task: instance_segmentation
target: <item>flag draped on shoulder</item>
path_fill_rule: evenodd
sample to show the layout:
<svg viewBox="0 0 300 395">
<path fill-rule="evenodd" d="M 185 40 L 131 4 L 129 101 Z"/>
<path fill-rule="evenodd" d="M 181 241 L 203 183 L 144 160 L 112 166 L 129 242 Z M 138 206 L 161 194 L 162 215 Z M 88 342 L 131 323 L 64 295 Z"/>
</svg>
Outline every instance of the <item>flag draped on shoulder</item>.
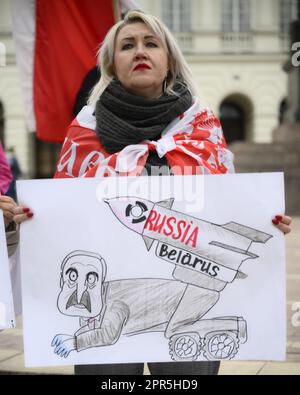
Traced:
<svg viewBox="0 0 300 395">
<path fill-rule="evenodd" d="M 142 172 L 150 152 L 155 150 L 159 157 L 166 157 L 168 165 L 174 175 L 209 174 L 225 174 L 234 172 L 233 156 L 227 147 L 219 120 L 209 108 L 203 106 L 196 98 L 192 106 L 168 125 L 162 133 L 161 138 L 156 141 L 145 140 L 138 144 L 126 146 L 122 151 L 111 154 L 107 153 L 101 144 L 95 131 L 96 123 L 93 105 L 85 106 L 73 121 L 68 130 L 57 165 L 55 178 L 98 177 L 115 175 L 124 176 L 139 176 Z"/>
<path fill-rule="evenodd" d="M 73 117 L 72 111 L 77 93 L 86 75 L 96 64 L 96 56 L 99 46 L 109 29 L 116 21 L 118 13 L 117 2 L 110 0 L 97 1 L 93 0 L 53 0 L 49 1 L 41 0 L 12 0 L 13 30 L 16 43 L 17 61 L 19 66 L 24 96 L 28 128 L 36 132 L 39 139 L 50 142 L 63 142 L 67 128 Z"/>
</svg>

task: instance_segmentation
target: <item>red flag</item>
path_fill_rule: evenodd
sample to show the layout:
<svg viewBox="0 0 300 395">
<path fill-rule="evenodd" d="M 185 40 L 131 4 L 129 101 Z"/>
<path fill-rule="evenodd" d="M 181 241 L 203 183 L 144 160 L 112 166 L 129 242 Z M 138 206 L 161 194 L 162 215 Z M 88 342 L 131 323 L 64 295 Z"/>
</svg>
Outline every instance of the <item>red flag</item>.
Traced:
<svg viewBox="0 0 300 395">
<path fill-rule="evenodd" d="M 68 125 L 72 119 L 72 109 L 77 93 L 84 78 L 88 71 L 96 65 L 96 54 L 100 44 L 108 30 L 115 22 L 113 0 L 53 0 L 49 1 L 41 0 L 36 0 L 36 12 L 35 47 L 33 93 L 37 136 L 42 140 L 50 142 L 62 142 Z"/>
</svg>

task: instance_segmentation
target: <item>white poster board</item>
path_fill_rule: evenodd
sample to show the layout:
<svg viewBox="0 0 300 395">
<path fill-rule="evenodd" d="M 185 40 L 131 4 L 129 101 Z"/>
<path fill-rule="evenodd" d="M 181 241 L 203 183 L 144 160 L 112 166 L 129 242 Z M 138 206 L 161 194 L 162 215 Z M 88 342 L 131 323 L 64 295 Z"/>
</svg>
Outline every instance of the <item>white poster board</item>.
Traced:
<svg viewBox="0 0 300 395">
<path fill-rule="evenodd" d="M 2 210 L 0 210 L 0 329 L 12 328 L 15 327 L 15 319 L 13 301 L 10 275 L 9 268 L 9 263 L 7 249 L 5 233 L 5 229 Z"/>
<path fill-rule="evenodd" d="M 284 235 L 270 222 L 275 215 L 284 212 L 284 196 L 283 173 L 261 173 L 233 175 L 154 177 L 24 181 L 18 182 L 18 195 L 21 203 L 33 210 L 34 218 L 21 225 L 21 251 L 25 354 L 26 366 L 104 363 L 207 360 L 217 359 L 262 360 L 280 360 L 285 358 L 285 276 Z"/>
</svg>

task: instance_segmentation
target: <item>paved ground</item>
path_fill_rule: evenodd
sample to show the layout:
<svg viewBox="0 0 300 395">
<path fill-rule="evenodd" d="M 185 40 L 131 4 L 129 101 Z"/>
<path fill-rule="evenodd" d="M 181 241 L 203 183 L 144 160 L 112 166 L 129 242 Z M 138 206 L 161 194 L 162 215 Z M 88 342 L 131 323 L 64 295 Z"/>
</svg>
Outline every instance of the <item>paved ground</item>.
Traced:
<svg viewBox="0 0 300 395">
<path fill-rule="evenodd" d="M 287 275 L 287 332 L 288 336 L 287 349 L 287 360 L 283 362 L 249 361 L 244 362 L 234 361 L 228 361 L 221 364 L 220 375 L 239 375 L 243 374 L 248 375 L 300 375 L 300 217 L 294 218 L 293 231 L 286 239 Z M 22 338 L 22 327 L 20 319 L 17 328 L 12 330 L 7 330 L 0 333 L 0 374 L 32 373 L 43 374 L 73 374 L 73 366 L 45 368 L 25 369 L 24 364 Z M 148 373 L 146 368 L 145 373 Z"/>
</svg>

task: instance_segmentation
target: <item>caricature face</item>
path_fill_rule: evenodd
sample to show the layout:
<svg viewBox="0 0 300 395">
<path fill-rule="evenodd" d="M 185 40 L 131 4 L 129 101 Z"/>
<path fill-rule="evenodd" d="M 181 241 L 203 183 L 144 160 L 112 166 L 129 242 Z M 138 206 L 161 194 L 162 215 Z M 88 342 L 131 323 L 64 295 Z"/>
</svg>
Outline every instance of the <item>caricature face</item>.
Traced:
<svg viewBox="0 0 300 395">
<path fill-rule="evenodd" d="M 81 254 L 70 257 L 66 262 L 62 270 L 61 279 L 61 291 L 58 297 L 58 307 L 61 313 L 72 316 L 84 317 L 87 318 L 94 317 L 100 314 L 103 305 L 102 298 L 102 292 L 103 266 L 101 260 L 96 257 Z"/>
</svg>

